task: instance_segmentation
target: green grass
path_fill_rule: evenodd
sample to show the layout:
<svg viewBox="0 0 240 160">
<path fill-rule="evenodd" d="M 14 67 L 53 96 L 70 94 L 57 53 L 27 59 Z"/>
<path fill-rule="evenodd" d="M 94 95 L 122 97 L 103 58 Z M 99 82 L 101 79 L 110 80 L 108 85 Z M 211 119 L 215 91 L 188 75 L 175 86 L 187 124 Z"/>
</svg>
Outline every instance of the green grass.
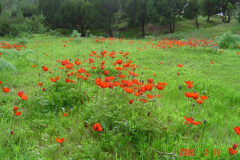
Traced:
<svg viewBox="0 0 240 160">
<path fill-rule="evenodd" d="M 174 46 L 169 49 L 167 44 L 165 49 L 155 47 L 160 39 L 147 39 L 135 40 L 134 44 L 129 44 L 132 40 L 125 39 L 121 42 L 116 39 L 112 41 L 106 39 L 103 43 L 96 43 L 94 38 L 83 39 L 79 44 L 66 37 L 57 37 L 42 35 L 34 35 L 27 43 L 28 48 L 17 51 L 13 49 L 0 49 L 1 57 L 16 67 L 16 73 L 9 70 L 0 70 L 1 87 L 7 87 L 11 89 L 9 93 L 0 92 L 0 122 L 1 126 L 0 135 L 0 159 L 106 159 L 158 159 L 159 155 L 154 149 L 160 152 L 170 153 L 176 148 L 177 159 L 217 159 L 226 157 L 234 159 L 240 159 L 239 153 L 233 156 L 228 153 L 228 149 L 235 143 L 239 144 L 239 137 L 232 128 L 238 126 L 240 97 L 239 73 L 240 67 L 238 48 L 221 50 L 215 48 L 198 45 L 195 49 L 188 46 Z M 119 87 L 102 89 L 96 85 L 95 78 L 101 77 L 104 81 L 103 70 L 99 69 L 101 62 L 105 61 L 105 70 L 109 70 L 109 76 L 116 76 L 116 81 L 121 81 L 113 64 L 117 59 L 122 59 L 124 64 L 129 60 L 138 67 L 134 72 L 139 75 L 135 78 L 139 80 L 144 80 L 144 85 L 147 84 L 147 80 L 152 78 L 155 85 L 159 82 L 164 82 L 168 84 L 161 92 L 154 87 L 152 91 L 144 92 L 143 96 L 137 97 L 133 94 L 129 94 Z M 78 57 L 81 65 L 90 75 L 87 81 L 77 79 L 74 75 L 69 77 L 63 72 L 67 69 L 60 70 L 62 60 L 67 59 L 73 63 L 73 72 L 78 73 L 78 68 L 74 62 Z M 185 92 L 195 92 L 202 96 L 203 90 L 208 97 L 202 105 L 198 105 L 195 100 L 186 98 Z M 96 51 L 99 56 L 102 50 L 107 50 L 106 58 L 100 59 L 88 56 L 92 50 Z M 194 149 L 194 156 L 180 156 L 180 149 Z M 184 115 L 202 123 L 198 125 L 184 124 Z M 91 127 L 96 123 L 100 123 L 103 129 L 100 133 L 95 131 Z M 28 97 L 28 101 L 23 101 L 17 94 L 21 89 Z M 147 94 L 161 94 L 161 98 L 154 97 L 152 101 L 147 98 Z M 13 111 L 13 106 L 18 106 L 21 115 L 16 117 Z M 96 70 L 90 68 L 93 64 L 88 63 L 89 58 L 94 58 Z M 193 88 L 189 89 L 184 82 L 189 80 L 193 82 Z M 61 145 L 56 142 L 57 137 L 66 139 Z M 214 156 L 214 149 L 220 149 L 221 156 Z M 125 80 L 132 80 L 132 76 L 127 78 L 128 72 L 123 70 L 122 74 L 126 75 Z M 74 80 L 76 84 L 65 82 L 65 77 Z M 111 51 L 116 51 L 115 59 L 108 56 Z M 61 77 L 57 83 L 49 80 L 57 76 Z M 3 39 L 3 41 L 13 44 L 15 39 Z M 118 52 L 129 52 L 126 59 Z M 47 73 L 42 70 L 42 66 L 50 67 Z M 161 159 L 171 159 L 171 156 L 163 155 Z M 140 102 L 141 98 L 148 99 L 147 103 Z M 207 157 L 203 156 L 206 148 L 208 150 Z M 178 68 L 178 64 L 184 64 L 182 68 Z M 129 104 L 129 99 L 133 99 L 133 104 Z M 42 82 L 43 86 L 38 86 L 38 82 Z M 68 117 L 64 117 L 63 113 L 68 113 Z M 193 111 L 191 106 L 195 103 Z M 36 64 L 36 68 L 31 67 Z"/>
</svg>

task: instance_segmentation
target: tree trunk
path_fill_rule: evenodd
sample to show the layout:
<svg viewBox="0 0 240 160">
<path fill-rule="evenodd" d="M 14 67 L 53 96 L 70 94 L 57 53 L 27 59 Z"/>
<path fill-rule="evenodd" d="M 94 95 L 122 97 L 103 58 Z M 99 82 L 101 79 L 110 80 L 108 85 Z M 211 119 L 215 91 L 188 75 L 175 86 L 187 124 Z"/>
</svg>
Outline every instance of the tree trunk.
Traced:
<svg viewBox="0 0 240 160">
<path fill-rule="evenodd" d="M 81 22 L 81 37 L 85 37 L 84 26 L 83 22 L 82 24 Z"/>
<path fill-rule="evenodd" d="M 172 24 L 171 22 L 169 25 L 170 26 L 169 30 L 170 28 L 170 33 L 174 33 L 175 27 L 175 23 Z"/>
<path fill-rule="evenodd" d="M 226 23 L 229 23 L 231 19 L 231 15 L 229 15 L 227 20 Z"/>
<path fill-rule="evenodd" d="M 145 26 L 145 23 L 143 19 L 142 24 L 142 35 L 144 38 L 145 34 L 145 28 L 144 30 Z"/>
<path fill-rule="evenodd" d="M 198 29 L 199 26 L 198 21 L 198 16 L 196 14 L 196 20 L 195 18 L 196 22 L 196 28 Z"/>
<path fill-rule="evenodd" d="M 112 23 L 111 19 L 111 15 L 112 9 L 110 5 L 108 7 L 108 28 L 109 32 L 108 30 L 109 34 L 109 37 L 113 37 L 112 28 L 111 22 Z"/>
<path fill-rule="evenodd" d="M 207 18 L 207 22 L 208 24 L 210 22 L 209 18 L 210 20 L 210 16 L 208 14 Z"/>
</svg>

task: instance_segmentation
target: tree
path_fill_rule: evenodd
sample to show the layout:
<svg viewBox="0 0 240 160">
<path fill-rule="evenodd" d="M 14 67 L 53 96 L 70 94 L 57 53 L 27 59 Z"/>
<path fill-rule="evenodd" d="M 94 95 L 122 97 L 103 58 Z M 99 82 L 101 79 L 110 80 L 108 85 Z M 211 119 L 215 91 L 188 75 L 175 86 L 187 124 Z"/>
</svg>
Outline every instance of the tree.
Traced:
<svg viewBox="0 0 240 160">
<path fill-rule="evenodd" d="M 56 24 L 55 24 L 53 19 L 55 15 L 59 10 L 63 1 L 64 0 L 53 0 L 55 1 L 51 0 L 50 1 L 48 0 L 39 0 L 38 5 L 39 12 L 42 12 L 45 18 L 45 23 L 53 28 L 57 28 Z"/>
<path fill-rule="evenodd" d="M 220 16 L 224 24 L 225 23 L 229 23 L 233 14 L 234 10 L 236 9 L 236 5 L 237 1 L 235 0 L 220 0 L 219 5 L 219 11 L 221 14 Z"/>
<path fill-rule="evenodd" d="M 182 20 L 182 17 L 184 12 L 184 8 L 187 4 L 187 0 L 170 0 L 172 1 L 166 0 L 160 0 L 162 1 L 157 1 L 158 12 L 161 17 L 160 23 L 161 22 L 163 24 L 168 24 L 169 26 L 170 33 L 173 33 L 175 30 L 175 26 L 178 21 Z"/>
<path fill-rule="evenodd" d="M 92 3 L 86 0 L 69 0 L 62 3 L 62 4 L 59 11 L 55 14 L 54 19 L 54 23 L 59 27 L 67 28 L 72 29 L 76 29 L 81 32 L 81 36 L 85 37 L 85 29 L 88 29 L 92 27 L 91 24 L 94 20 L 94 18 L 96 18 L 92 13 L 93 8 L 94 10 Z"/>
<path fill-rule="evenodd" d="M 2 11 L 2 6 L 0 1 L 0 15 Z"/>
<path fill-rule="evenodd" d="M 207 22 L 209 22 L 210 17 L 218 13 L 219 13 L 219 1 L 221 0 L 202 0 L 200 4 L 200 7 L 202 12 L 201 12 L 203 16 L 207 16 Z"/>
<path fill-rule="evenodd" d="M 153 20 L 157 20 L 156 19 L 152 17 L 156 17 L 157 13 L 155 9 L 154 2 L 153 0 L 140 0 L 142 1 L 136 0 L 128 0 L 127 4 L 126 5 L 126 11 L 128 19 L 128 23 L 129 27 L 136 27 L 141 26 L 142 30 L 142 36 L 145 36 L 145 27 L 146 23 L 152 22 L 156 22 Z"/>
<path fill-rule="evenodd" d="M 183 17 L 187 19 L 195 19 L 196 26 L 197 30 L 199 25 L 198 22 L 199 8 L 199 4 L 198 0 L 188 0 L 187 4 L 184 9 L 184 13 Z"/>
<path fill-rule="evenodd" d="M 100 24 L 98 28 L 103 28 L 101 29 L 107 30 L 108 33 L 110 37 L 113 37 L 113 29 L 112 25 L 115 17 L 114 18 L 114 14 L 118 12 L 121 6 L 121 0 L 92 0 L 92 2 L 94 6 L 94 10 L 96 18 L 95 19 L 96 23 Z M 97 13 L 99 14 L 96 14 Z"/>
</svg>

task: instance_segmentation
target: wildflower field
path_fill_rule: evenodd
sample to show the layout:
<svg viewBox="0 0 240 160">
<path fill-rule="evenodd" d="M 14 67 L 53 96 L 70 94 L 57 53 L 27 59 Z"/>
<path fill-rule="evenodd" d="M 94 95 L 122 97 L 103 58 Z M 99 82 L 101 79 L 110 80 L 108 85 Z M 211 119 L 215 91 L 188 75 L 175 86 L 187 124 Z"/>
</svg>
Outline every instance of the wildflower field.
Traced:
<svg viewBox="0 0 240 160">
<path fill-rule="evenodd" d="M 32 160 L 39 159 L 50 160 L 54 159 L 59 160 L 74 160 L 85 159 L 108 160 L 117 159 L 128 160 L 174 159 L 204 160 L 223 159 L 240 159 L 240 154 L 238 150 L 240 142 L 240 125 L 239 121 L 240 111 L 240 50 L 238 44 L 230 49 L 220 49 L 214 37 L 210 39 L 191 39 L 181 40 L 161 39 L 156 37 L 134 40 L 126 39 L 95 37 L 78 39 L 73 37 L 56 37 L 44 35 L 34 35 L 26 45 L 14 43 L 14 39 L 6 40 L 1 38 L 0 49 L 0 132 L 0 159 L 5 160 L 23 159 Z"/>
</svg>

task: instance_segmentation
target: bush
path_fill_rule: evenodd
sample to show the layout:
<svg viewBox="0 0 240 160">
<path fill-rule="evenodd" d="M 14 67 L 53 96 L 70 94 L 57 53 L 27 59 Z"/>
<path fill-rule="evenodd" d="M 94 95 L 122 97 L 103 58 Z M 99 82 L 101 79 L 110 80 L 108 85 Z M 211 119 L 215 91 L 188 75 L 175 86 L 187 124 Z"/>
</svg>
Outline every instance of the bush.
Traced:
<svg viewBox="0 0 240 160">
<path fill-rule="evenodd" d="M 49 34 L 53 36 L 60 36 L 62 34 L 56 30 L 51 30 L 50 28 Z"/>
<path fill-rule="evenodd" d="M 1 58 L 0 61 L 0 71 L 5 71 L 6 70 L 14 72 L 16 72 L 16 67 L 11 63 Z"/>
<path fill-rule="evenodd" d="M 221 36 L 216 37 L 216 40 L 220 48 L 231 48 L 235 46 L 236 46 L 236 41 L 233 35 L 232 36 L 232 31 L 231 33 L 230 31 L 225 33 Z"/>
<path fill-rule="evenodd" d="M 28 18 L 26 18 L 24 17 L 22 12 L 18 12 L 15 16 L 13 16 L 11 11 L 5 11 L 7 12 L 3 12 L 0 16 L 0 36 L 4 36 L 8 35 L 14 37 L 19 36 L 19 34 L 23 32 L 26 33 L 30 34 L 33 33 L 43 33 L 47 30 L 46 29 L 43 24 L 43 22 L 44 18 L 42 14 L 38 15 L 34 15 Z"/>
<path fill-rule="evenodd" d="M 18 38 L 17 40 L 17 44 L 21 44 L 26 45 L 28 43 L 28 39 L 23 37 L 22 38 Z"/>
<path fill-rule="evenodd" d="M 73 30 L 62 28 L 58 28 L 58 32 L 63 35 L 71 35 L 72 31 Z"/>
<path fill-rule="evenodd" d="M 74 36 L 74 41 L 76 42 L 80 42 L 82 40 L 81 35 L 81 33 L 77 33 L 79 32 L 77 30 L 73 30 L 72 35 L 73 38 Z"/>
</svg>

